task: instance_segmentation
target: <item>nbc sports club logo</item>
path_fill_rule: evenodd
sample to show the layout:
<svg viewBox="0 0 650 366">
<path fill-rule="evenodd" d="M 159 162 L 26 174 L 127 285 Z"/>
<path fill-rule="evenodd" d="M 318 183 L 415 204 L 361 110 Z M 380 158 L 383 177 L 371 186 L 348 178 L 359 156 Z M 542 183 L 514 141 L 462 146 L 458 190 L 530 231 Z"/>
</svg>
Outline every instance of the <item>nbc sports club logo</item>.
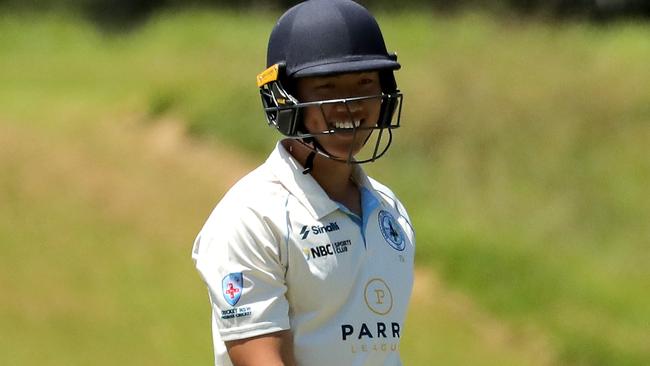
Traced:
<svg viewBox="0 0 650 366">
<path fill-rule="evenodd" d="M 391 213 L 384 210 L 381 210 L 378 215 L 379 225 L 383 236 L 390 246 L 396 250 L 401 251 L 405 250 L 405 243 L 404 234 L 401 227 Z"/>
<path fill-rule="evenodd" d="M 238 302 L 241 296 L 243 289 L 243 276 L 241 272 L 236 273 L 231 273 L 224 277 L 222 281 L 222 293 L 227 303 L 233 306 Z"/>
</svg>

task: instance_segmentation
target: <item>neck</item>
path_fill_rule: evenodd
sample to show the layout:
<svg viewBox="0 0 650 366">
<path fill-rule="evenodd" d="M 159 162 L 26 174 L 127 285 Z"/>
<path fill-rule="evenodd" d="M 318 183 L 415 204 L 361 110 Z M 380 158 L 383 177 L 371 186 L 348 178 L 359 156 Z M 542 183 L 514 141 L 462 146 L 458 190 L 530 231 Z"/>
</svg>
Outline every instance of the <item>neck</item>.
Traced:
<svg viewBox="0 0 650 366">
<path fill-rule="evenodd" d="M 328 195 L 332 199 L 349 206 L 350 197 L 357 197 L 359 191 L 355 183 L 350 179 L 353 171 L 353 166 L 347 163 L 327 158 L 319 154 L 316 154 L 313 163 L 313 167 L 310 173 Z M 294 140 L 286 140 L 282 143 L 289 153 L 304 167 L 311 150 L 299 142 Z M 349 207 L 351 210 L 356 211 L 353 207 Z"/>
</svg>

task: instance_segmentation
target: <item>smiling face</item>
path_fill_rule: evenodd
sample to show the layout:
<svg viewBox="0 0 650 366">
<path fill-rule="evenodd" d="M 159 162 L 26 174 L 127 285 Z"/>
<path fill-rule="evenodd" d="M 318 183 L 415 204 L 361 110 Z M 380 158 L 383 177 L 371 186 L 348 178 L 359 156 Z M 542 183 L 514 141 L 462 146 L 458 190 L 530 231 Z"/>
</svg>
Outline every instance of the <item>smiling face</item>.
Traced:
<svg viewBox="0 0 650 366">
<path fill-rule="evenodd" d="M 310 133 L 318 133 L 329 130 L 336 130 L 335 134 L 322 135 L 315 137 L 322 147 L 330 154 L 342 159 L 347 159 L 351 153 L 352 157 L 359 152 L 372 132 L 371 128 L 376 126 L 379 118 L 381 106 L 381 99 L 378 97 L 344 103 L 330 103 L 306 108 L 303 115 L 305 129 Z M 378 71 L 351 73 L 330 76 L 297 78 L 297 94 L 299 102 L 311 102 L 327 100 L 371 96 L 380 96 L 381 88 Z"/>
</svg>

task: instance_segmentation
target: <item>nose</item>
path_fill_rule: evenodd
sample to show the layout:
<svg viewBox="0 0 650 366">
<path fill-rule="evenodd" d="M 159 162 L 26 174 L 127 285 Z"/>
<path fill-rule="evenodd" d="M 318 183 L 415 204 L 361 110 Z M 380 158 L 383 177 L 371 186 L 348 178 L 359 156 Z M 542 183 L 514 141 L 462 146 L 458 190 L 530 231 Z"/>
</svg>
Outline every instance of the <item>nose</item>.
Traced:
<svg viewBox="0 0 650 366">
<path fill-rule="evenodd" d="M 352 119 L 359 114 L 363 113 L 363 106 L 361 101 L 346 101 L 344 102 L 336 103 L 334 106 L 334 111 L 336 115 L 343 116 L 347 119 L 349 118 Z"/>
</svg>

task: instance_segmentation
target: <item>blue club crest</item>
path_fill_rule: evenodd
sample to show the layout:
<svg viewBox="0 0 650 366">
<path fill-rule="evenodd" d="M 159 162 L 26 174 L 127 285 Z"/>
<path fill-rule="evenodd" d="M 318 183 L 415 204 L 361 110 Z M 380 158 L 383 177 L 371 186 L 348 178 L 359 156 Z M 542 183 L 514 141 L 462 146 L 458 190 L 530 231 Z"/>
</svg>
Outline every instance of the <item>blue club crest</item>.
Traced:
<svg viewBox="0 0 650 366">
<path fill-rule="evenodd" d="M 233 306 L 238 302 L 241 296 L 243 289 L 243 276 L 241 272 L 237 273 L 231 273 L 224 277 L 222 281 L 222 293 L 227 303 Z"/>
<path fill-rule="evenodd" d="M 405 243 L 404 234 L 401 227 L 397 222 L 393 216 L 387 211 L 381 210 L 378 216 L 379 222 L 379 226 L 381 230 L 383 236 L 390 246 L 396 250 L 401 251 L 405 250 Z"/>
</svg>

